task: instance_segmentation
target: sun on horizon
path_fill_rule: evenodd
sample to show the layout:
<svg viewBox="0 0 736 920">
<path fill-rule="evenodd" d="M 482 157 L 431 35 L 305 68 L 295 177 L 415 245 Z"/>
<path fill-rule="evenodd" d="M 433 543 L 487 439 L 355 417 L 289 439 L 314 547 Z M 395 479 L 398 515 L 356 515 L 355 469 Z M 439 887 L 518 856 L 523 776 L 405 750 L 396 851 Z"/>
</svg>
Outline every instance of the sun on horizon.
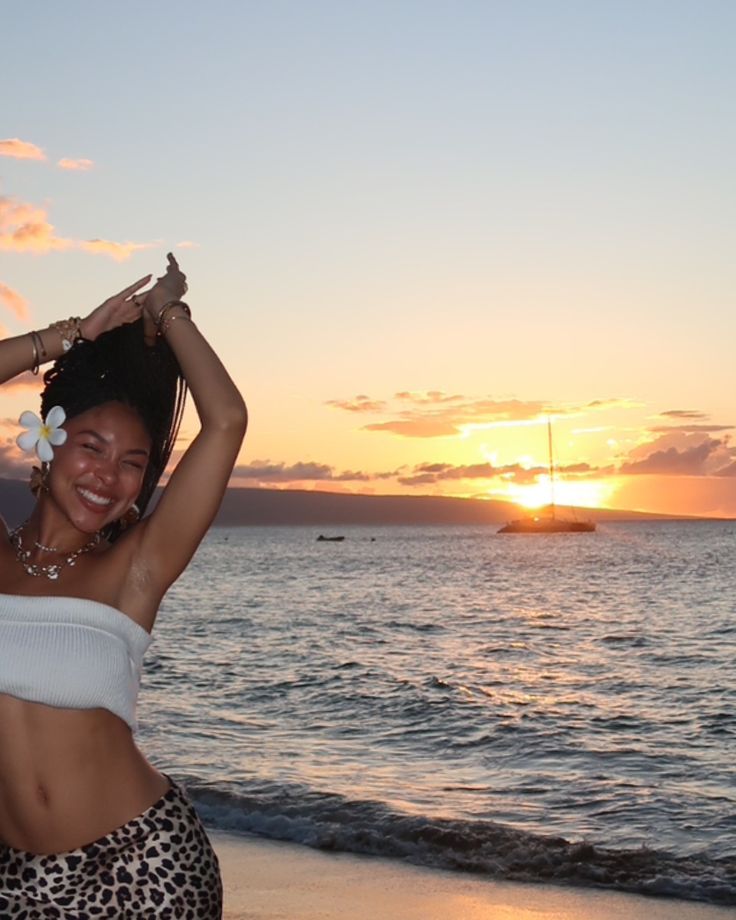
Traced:
<svg viewBox="0 0 736 920">
<path fill-rule="evenodd" d="M 508 483 L 502 494 L 495 490 L 489 497 L 511 501 L 528 510 L 538 509 L 552 504 L 592 508 L 606 508 L 615 488 L 613 484 L 599 481 L 574 482 L 556 479 L 552 490 L 549 475 L 539 475 L 535 483 L 523 485 Z"/>
</svg>

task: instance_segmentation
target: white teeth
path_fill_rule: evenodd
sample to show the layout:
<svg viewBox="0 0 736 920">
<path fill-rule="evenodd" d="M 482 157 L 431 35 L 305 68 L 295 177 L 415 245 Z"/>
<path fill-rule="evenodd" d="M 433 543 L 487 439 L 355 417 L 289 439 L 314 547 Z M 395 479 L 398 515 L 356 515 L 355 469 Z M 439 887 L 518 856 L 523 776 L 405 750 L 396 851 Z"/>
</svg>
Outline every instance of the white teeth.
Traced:
<svg viewBox="0 0 736 920">
<path fill-rule="evenodd" d="M 98 495 L 86 489 L 79 488 L 80 494 L 88 500 L 96 504 L 103 505 L 107 505 L 112 504 L 112 499 L 108 499 Z"/>
</svg>

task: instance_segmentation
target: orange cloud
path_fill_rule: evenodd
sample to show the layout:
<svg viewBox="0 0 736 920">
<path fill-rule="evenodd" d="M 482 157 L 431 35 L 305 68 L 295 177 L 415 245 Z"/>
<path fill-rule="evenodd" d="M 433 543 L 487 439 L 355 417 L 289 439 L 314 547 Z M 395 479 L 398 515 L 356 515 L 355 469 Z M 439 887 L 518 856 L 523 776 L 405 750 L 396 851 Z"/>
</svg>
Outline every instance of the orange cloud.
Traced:
<svg viewBox="0 0 736 920">
<path fill-rule="evenodd" d="M 486 480 L 500 479 L 518 484 L 531 484 L 537 482 L 539 477 L 547 475 L 549 469 L 545 466 L 527 467 L 517 464 L 495 466 L 486 462 L 473 464 L 457 465 L 446 463 L 424 463 L 416 465 L 411 473 L 398 478 L 399 484 L 411 486 L 433 484 L 443 481 L 482 479 Z M 602 475 L 611 472 L 610 468 L 595 468 L 586 463 L 577 463 L 557 468 L 558 473 L 574 479 L 598 478 Z"/>
<path fill-rule="evenodd" d="M 410 391 L 402 391 L 395 394 L 394 398 L 398 400 L 408 401 L 418 405 L 435 404 L 440 403 L 455 402 L 463 399 L 464 397 L 460 395 L 455 395 L 449 396 L 441 391 L 414 392 Z"/>
<path fill-rule="evenodd" d="M 23 321 L 29 319 L 29 313 L 27 301 L 18 293 L 6 285 L 0 283 L 0 300 L 19 320 Z"/>
<path fill-rule="evenodd" d="M 371 424 L 363 426 L 363 430 L 387 432 L 405 437 L 422 438 L 448 437 L 455 436 L 460 433 L 456 423 L 448 421 L 414 418 L 415 419 L 396 420 Z"/>
<path fill-rule="evenodd" d="M 30 159 L 34 160 L 45 161 L 46 157 L 42 149 L 32 143 L 23 141 L 17 138 L 0 140 L 0 156 L 4 156 L 19 159 Z"/>
<path fill-rule="evenodd" d="M 392 478 L 398 471 L 373 473 L 358 471 L 349 471 L 338 472 L 330 465 L 309 461 L 300 461 L 290 465 L 256 460 L 247 465 L 236 466 L 233 472 L 233 478 L 249 480 L 261 483 L 289 483 L 315 481 L 346 482 L 352 481 L 363 482 Z"/>
<path fill-rule="evenodd" d="M 619 467 L 619 472 L 628 475 L 703 476 L 715 476 L 732 475 L 727 471 L 736 460 L 736 448 L 731 445 L 727 437 L 720 439 L 711 438 L 706 434 L 695 432 L 674 430 L 659 437 L 654 441 L 641 445 L 630 452 L 629 459 Z"/>
<path fill-rule="evenodd" d="M 73 171 L 87 171 L 93 168 L 94 164 L 92 160 L 83 158 L 75 159 L 63 158 L 58 161 L 57 166 L 62 169 Z"/>
<path fill-rule="evenodd" d="M 359 395 L 351 400 L 330 400 L 325 404 L 352 412 L 381 412 L 385 410 L 387 406 L 387 402 L 380 400 L 373 400 L 366 395 Z"/>
<path fill-rule="evenodd" d="M 4 196 L 0 196 L 0 249 L 19 252 L 26 251 L 47 252 L 53 250 L 68 249 L 73 245 L 73 241 L 56 236 L 53 225 L 48 222 L 46 211 L 29 204 Z"/>
<path fill-rule="evenodd" d="M 635 405 L 631 400 L 619 399 L 596 400 L 582 405 L 551 406 L 539 400 L 526 401 L 515 399 L 498 400 L 491 397 L 470 397 L 459 394 L 450 395 L 438 390 L 424 392 L 400 391 L 393 396 L 394 404 L 362 395 L 350 400 L 329 400 L 328 405 L 351 412 L 370 412 L 381 413 L 391 417 L 364 426 L 362 430 L 386 432 L 409 438 L 425 438 L 454 437 L 465 434 L 472 429 L 482 429 L 535 422 L 547 416 L 574 416 L 615 407 L 630 408 Z"/>
<path fill-rule="evenodd" d="M 535 420 L 550 411 L 541 401 L 497 400 L 490 398 L 469 398 L 458 395 L 448 396 L 437 391 L 430 391 L 424 394 L 404 392 L 397 394 L 396 398 L 411 407 L 394 412 L 395 417 L 386 421 L 373 423 L 364 426 L 364 430 L 389 432 L 403 437 L 418 438 L 452 437 L 463 433 L 463 429 L 470 426 L 489 427 L 493 425 Z"/>
<path fill-rule="evenodd" d="M 723 424 L 713 424 L 707 421 L 711 417 L 703 411 L 691 409 L 674 409 L 660 412 L 657 417 L 682 423 L 678 424 L 663 424 L 650 427 L 649 432 L 656 434 L 660 434 L 677 431 L 695 433 L 717 433 L 733 429 L 735 425 Z"/>
<path fill-rule="evenodd" d="M 413 486 L 417 485 L 432 484 L 443 480 L 484 479 L 491 479 L 501 476 L 503 471 L 514 470 L 514 472 L 521 471 L 521 467 L 516 466 L 512 468 L 506 467 L 502 468 L 496 467 L 489 463 L 482 463 L 466 465 L 455 465 L 447 463 L 424 463 L 415 466 L 412 474 L 400 477 L 399 482 L 403 485 Z M 535 473 L 544 472 L 540 467 Z"/>
<path fill-rule="evenodd" d="M 702 424 L 669 425 L 655 426 L 648 429 L 653 433 L 664 433 L 673 431 L 714 433 L 731 430 L 736 426 L 732 425 Z"/>
<path fill-rule="evenodd" d="M 135 243 L 131 242 L 119 243 L 101 239 L 82 241 L 57 236 L 53 225 L 48 220 L 46 210 L 5 196 L 0 196 L 0 250 L 43 253 L 51 251 L 78 249 L 88 252 L 105 254 L 118 261 L 127 260 L 133 252 L 156 247 L 159 243 Z"/>
<path fill-rule="evenodd" d="M 628 398 L 619 398 L 599 399 L 593 400 L 582 406 L 581 409 L 586 411 L 593 410 L 599 411 L 614 408 L 622 408 L 626 409 L 637 408 L 641 408 L 642 403 Z M 562 411 L 575 412 L 579 410 L 569 408 Z"/>
<path fill-rule="evenodd" d="M 699 410 L 694 410 L 674 409 L 664 411 L 658 414 L 662 417 L 680 419 L 704 420 L 708 418 L 707 414 Z"/>
<path fill-rule="evenodd" d="M 154 248 L 160 244 L 156 243 L 137 243 L 129 242 L 121 243 L 100 239 L 79 242 L 77 246 L 81 249 L 88 252 L 105 254 L 117 261 L 124 261 L 128 259 L 133 252 Z"/>
</svg>

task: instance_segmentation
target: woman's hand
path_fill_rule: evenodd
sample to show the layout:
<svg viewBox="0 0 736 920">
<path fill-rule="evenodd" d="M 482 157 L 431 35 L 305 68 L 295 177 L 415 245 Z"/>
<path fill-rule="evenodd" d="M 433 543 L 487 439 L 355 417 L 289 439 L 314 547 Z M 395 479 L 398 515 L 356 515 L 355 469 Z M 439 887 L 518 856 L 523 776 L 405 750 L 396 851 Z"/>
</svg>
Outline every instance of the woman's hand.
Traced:
<svg viewBox="0 0 736 920">
<path fill-rule="evenodd" d="M 101 334 L 124 324 L 132 322 L 140 318 L 141 314 L 141 306 L 138 299 L 134 295 L 151 280 L 151 275 L 149 274 L 105 301 L 80 322 L 80 331 L 84 338 L 93 341 Z"/>
<path fill-rule="evenodd" d="M 181 270 L 172 252 L 167 254 L 168 263 L 166 271 L 156 282 L 154 286 L 144 297 L 140 298 L 146 317 L 155 323 L 164 305 L 170 301 L 180 299 L 186 292 L 188 288 L 185 275 Z"/>
</svg>

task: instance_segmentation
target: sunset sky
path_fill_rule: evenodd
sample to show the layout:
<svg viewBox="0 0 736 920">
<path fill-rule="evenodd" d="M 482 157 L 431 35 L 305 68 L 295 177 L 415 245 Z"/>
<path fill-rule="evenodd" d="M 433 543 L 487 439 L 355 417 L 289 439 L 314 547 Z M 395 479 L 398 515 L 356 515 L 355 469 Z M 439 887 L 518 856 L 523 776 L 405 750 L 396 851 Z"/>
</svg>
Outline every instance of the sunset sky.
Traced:
<svg viewBox="0 0 736 920">
<path fill-rule="evenodd" d="M 736 5 L 730 0 L 451 0 L 131 2 L 116 5 L 74 0 L 63 4 L 3 5 L 3 89 L 0 110 L 0 326 L 13 335 L 89 309 L 142 275 L 163 270 L 166 250 L 174 250 L 190 280 L 188 303 L 247 399 L 252 419 L 233 485 L 377 493 L 438 494 L 546 502 L 547 417 L 553 417 L 560 502 L 675 513 L 736 516 L 735 365 L 736 338 L 736 116 Z M 14 445 L 19 412 L 38 406 L 36 381 L 20 380 L 1 395 L 0 476 L 25 476 L 28 464 Z M 190 408 L 182 430 L 182 447 L 197 428 Z"/>
</svg>

